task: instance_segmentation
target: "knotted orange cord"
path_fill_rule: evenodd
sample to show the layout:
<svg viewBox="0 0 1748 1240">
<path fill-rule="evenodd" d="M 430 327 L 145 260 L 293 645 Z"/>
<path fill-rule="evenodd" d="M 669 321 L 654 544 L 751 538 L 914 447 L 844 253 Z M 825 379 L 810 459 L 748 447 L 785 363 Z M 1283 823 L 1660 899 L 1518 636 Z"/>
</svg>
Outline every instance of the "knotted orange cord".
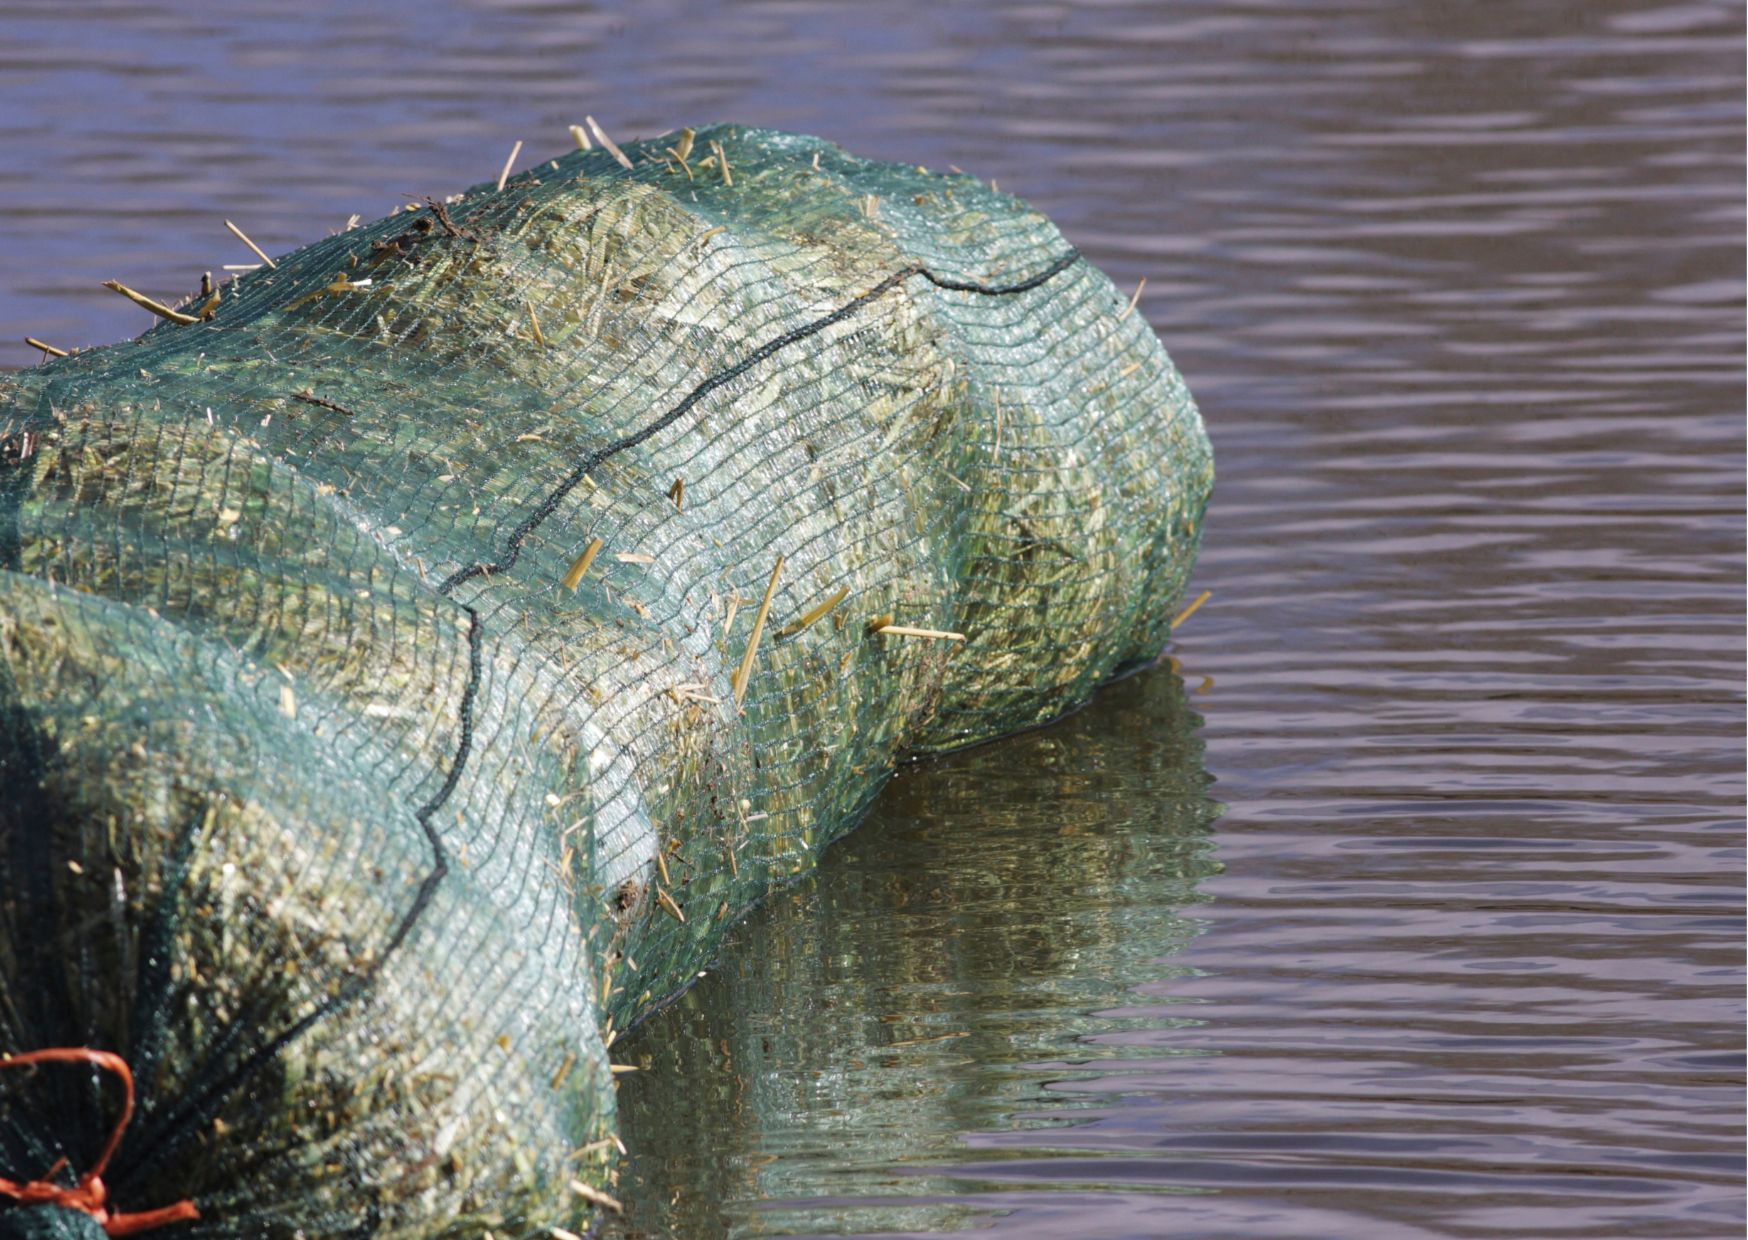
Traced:
<svg viewBox="0 0 1748 1240">
<path fill-rule="evenodd" d="M 21 1184 L 0 1176 L 0 1192 L 23 1205 L 50 1204 L 84 1212 L 101 1225 L 108 1237 L 122 1237 L 177 1221 L 199 1219 L 199 1213 L 191 1201 L 184 1200 L 160 1209 L 130 1214 L 111 1213 L 106 1207 L 107 1191 L 100 1177 L 121 1139 L 133 1112 L 134 1092 L 131 1072 L 122 1058 L 110 1052 L 81 1048 L 51 1048 L 0 1059 L 0 1069 L 45 1062 L 94 1064 L 117 1074 L 124 1084 L 124 1104 L 121 1116 L 94 1166 L 70 1189 L 53 1184 L 52 1177 L 66 1165 L 66 1158 L 59 1159 L 40 1179 Z"/>
</svg>

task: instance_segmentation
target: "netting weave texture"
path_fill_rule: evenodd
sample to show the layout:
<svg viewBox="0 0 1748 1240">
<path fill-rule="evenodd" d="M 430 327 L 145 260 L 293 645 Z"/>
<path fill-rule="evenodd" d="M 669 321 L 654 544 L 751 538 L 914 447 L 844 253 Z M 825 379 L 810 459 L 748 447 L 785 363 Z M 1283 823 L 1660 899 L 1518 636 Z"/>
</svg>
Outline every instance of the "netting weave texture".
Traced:
<svg viewBox="0 0 1748 1240">
<path fill-rule="evenodd" d="M 615 1176 L 609 1040 L 692 980 L 737 915 L 857 821 L 897 761 L 1009 733 L 1069 710 L 1118 669 L 1158 654 L 1197 547 L 1212 458 L 1191 397 L 1143 318 L 1032 209 L 967 177 L 859 160 L 813 138 L 722 125 L 700 132 L 684 162 L 668 138 L 566 156 L 529 174 L 316 242 L 224 289 L 209 316 L 5 378 L 0 403 L 0 1049 L 99 1046 L 126 1058 L 140 1107 L 103 1179 L 120 1210 L 193 1200 L 201 1217 L 174 1230 L 199 1236 L 533 1236 L 584 1228 Z M 70 1178 L 92 1163 L 116 1115 L 115 1087 L 92 1071 L 43 1065 L 0 1075 L 0 1176 Z"/>
</svg>

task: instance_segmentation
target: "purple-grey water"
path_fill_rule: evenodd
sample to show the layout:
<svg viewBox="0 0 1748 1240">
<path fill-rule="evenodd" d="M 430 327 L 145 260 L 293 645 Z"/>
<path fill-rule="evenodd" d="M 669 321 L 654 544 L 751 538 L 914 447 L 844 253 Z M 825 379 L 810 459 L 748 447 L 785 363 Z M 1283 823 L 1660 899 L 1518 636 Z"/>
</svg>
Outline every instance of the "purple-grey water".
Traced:
<svg viewBox="0 0 1748 1240">
<path fill-rule="evenodd" d="M 1740 4 L 1610 0 L 1185 0 L 1181 3 L 662 3 L 0 2 L 0 363 L 30 365 L 26 334 L 66 348 L 136 335 L 150 319 L 98 285 L 112 278 L 168 300 L 252 256 L 223 229 L 228 217 L 275 254 L 407 201 L 491 178 L 520 139 L 519 168 L 562 152 L 586 113 L 625 138 L 718 119 L 821 133 L 858 154 L 970 171 L 1031 199 L 1139 301 L 1201 399 L 1220 473 L 1195 586 L 1215 595 L 1179 632 L 1172 665 L 1120 684 L 1056 727 L 903 771 L 863 828 L 743 926 L 711 976 L 613 1049 L 626 1063 L 622 1236 L 991 1230 L 1004 1237 L 1736 1237 L 1743 1227 L 1743 15 Z"/>
</svg>

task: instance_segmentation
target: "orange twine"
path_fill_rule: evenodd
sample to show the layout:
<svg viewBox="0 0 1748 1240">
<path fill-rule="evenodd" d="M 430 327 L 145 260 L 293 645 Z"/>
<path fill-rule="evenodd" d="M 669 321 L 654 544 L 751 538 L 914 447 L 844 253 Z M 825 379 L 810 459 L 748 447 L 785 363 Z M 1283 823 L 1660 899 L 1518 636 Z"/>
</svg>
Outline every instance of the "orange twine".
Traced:
<svg viewBox="0 0 1748 1240">
<path fill-rule="evenodd" d="M 44 1062 L 93 1064 L 119 1075 L 125 1088 L 123 1112 L 93 1168 L 77 1181 L 75 1187 L 63 1188 L 51 1180 L 66 1164 L 66 1158 L 59 1159 L 40 1179 L 21 1184 L 0 1176 L 0 1192 L 22 1205 L 50 1204 L 84 1212 L 101 1225 L 108 1237 L 120 1237 L 152 1229 L 175 1221 L 199 1219 L 198 1211 L 188 1199 L 156 1210 L 128 1214 L 112 1213 L 105 1206 L 107 1191 L 100 1177 L 117 1147 L 134 1110 L 133 1077 L 124 1059 L 112 1053 L 85 1048 L 51 1048 L 0 1059 L 0 1069 Z"/>
</svg>

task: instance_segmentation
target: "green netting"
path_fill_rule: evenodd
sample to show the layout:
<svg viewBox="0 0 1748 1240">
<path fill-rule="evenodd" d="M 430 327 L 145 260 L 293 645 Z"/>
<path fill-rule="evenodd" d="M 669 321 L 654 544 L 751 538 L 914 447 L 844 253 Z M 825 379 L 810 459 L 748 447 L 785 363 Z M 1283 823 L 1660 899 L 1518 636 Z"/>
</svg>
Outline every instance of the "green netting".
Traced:
<svg viewBox="0 0 1748 1240">
<path fill-rule="evenodd" d="M 123 1054 L 138 1080 L 140 1106 L 104 1179 L 119 1210 L 194 1200 L 202 1218 L 175 1228 L 203 1236 L 532 1236 L 587 1228 L 597 1192 L 614 1190 L 614 1100 L 606 1043 L 694 979 L 735 917 L 857 821 L 896 761 L 1012 732 L 1070 709 L 1116 671 L 1158 655 L 1196 548 L 1213 465 L 1194 403 L 1148 326 L 1036 211 L 969 178 L 858 160 L 817 139 L 725 126 L 702 131 L 684 164 L 663 139 L 565 156 L 531 173 L 317 242 L 225 288 L 210 317 L 10 376 L 0 388 L 0 978 L 4 1048 L 93 1045 Z M 114 1082 L 80 1067 L 38 1066 L 0 1074 L 0 1173 L 18 1181 L 91 1168 L 120 1104 Z M 733 680 L 781 560 L 741 703 Z M 879 632 L 888 625 L 962 634 L 962 641 Z"/>
</svg>

